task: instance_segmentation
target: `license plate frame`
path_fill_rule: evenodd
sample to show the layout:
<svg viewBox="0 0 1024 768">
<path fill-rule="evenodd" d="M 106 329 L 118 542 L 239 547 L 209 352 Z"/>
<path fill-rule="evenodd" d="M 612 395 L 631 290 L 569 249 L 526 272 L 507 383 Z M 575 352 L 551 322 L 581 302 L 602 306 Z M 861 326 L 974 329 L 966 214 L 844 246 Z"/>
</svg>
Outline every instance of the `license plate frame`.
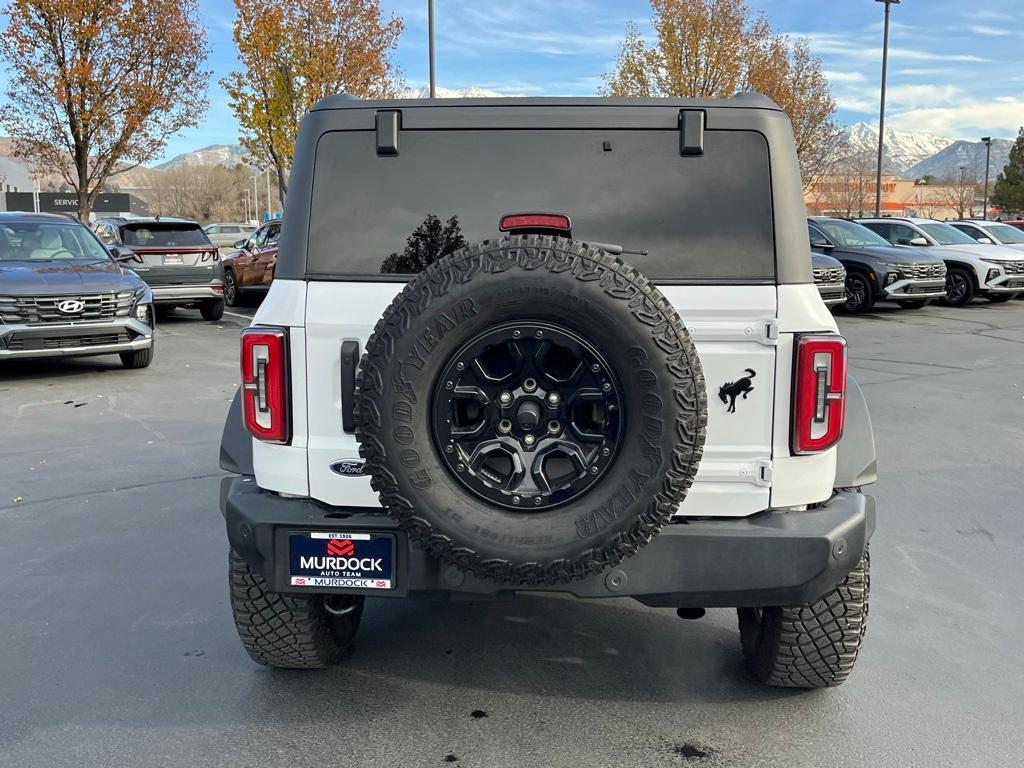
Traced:
<svg viewBox="0 0 1024 768">
<path fill-rule="evenodd" d="M 289 529 L 281 532 L 280 542 L 283 552 L 281 577 L 287 590 L 322 592 L 351 592 L 367 594 L 394 594 L 398 589 L 398 540 L 395 534 L 375 531 L 315 530 Z"/>
<path fill-rule="evenodd" d="M 164 254 L 162 258 L 162 264 L 165 266 L 182 266 L 184 262 L 182 254 Z"/>
</svg>

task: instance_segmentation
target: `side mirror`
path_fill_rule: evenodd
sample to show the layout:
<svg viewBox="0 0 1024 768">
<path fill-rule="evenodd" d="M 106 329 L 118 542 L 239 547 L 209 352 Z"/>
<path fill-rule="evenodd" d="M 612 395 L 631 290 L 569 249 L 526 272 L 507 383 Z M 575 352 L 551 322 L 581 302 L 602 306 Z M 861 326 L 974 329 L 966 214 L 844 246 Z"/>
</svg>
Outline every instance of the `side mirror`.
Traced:
<svg viewBox="0 0 1024 768">
<path fill-rule="evenodd" d="M 918 247 L 925 247 L 930 245 L 929 241 L 925 237 L 918 236 L 909 240 L 908 245 Z"/>
<path fill-rule="evenodd" d="M 823 249 L 827 250 L 830 249 L 834 249 L 834 245 L 830 242 L 826 240 L 820 239 L 816 239 L 811 241 L 811 248 Z"/>
<path fill-rule="evenodd" d="M 122 246 L 112 245 L 108 248 L 113 259 L 119 263 L 125 263 L 134 260 L 138 261 L 139 260 L 131 249 Z"/>
<path fill-rule="evenodd" d="M 236 241 L 233 245 L 233 249 L 240 250 L 245 249 L 248 241 L 245 239 Z"/>
<path fill-rule="evenodd" d="M 977 237 L 977 242 L 981 244 L 994 244 L 992 240 L 990 238 L 986 237 L 979 237 L 978 239 Z"/>
</svg>

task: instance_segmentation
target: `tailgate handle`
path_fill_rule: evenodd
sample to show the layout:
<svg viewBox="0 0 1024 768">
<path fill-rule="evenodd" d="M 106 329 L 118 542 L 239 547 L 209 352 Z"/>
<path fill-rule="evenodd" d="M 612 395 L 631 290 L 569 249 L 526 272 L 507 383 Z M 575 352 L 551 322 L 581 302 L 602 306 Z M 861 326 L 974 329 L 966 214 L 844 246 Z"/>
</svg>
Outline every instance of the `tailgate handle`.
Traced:
<svg viewBox="0 0 1024 768">
<path fill-rule="evenodd" d="M 342 422 L 343 432 L 351 434 L 355 432 L 355 418 L 354 414 L 356 371 L 359 359 L 359 342 L 352 340 L 347 340 L 342 343 L 341 350 L 341 400 Z"/>
<path fill-rule="evenodd" d="M 705 111 L 700 110 L 680 110 L 679 117 L 680 143 L 680 154 L 684 156 L 702 156 L 704 152 Z"/>
</svg>

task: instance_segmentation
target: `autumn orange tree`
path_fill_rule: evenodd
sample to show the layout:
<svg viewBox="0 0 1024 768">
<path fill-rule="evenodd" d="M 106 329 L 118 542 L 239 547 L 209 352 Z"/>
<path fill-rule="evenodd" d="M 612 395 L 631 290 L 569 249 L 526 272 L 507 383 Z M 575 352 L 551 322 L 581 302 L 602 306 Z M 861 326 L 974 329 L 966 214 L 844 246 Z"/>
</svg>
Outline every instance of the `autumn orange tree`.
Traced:
<svg viewBox="0 0 1024 768">
<path fill-rule="evenodd" d="M 401 18 L 383 19 L 379 0 L 234 0 L 237 12 L 233 32 L 243 70 L 230 73 L 222 82 L 240 126 L 242 144 L 258 166 L 275 170 L 283 205 L 298 127 L 303 114 L 321 98 L 339 92 L 374 98 L 393 97 L 399 85 L 399 73 L 390 56 L 404 27 Z"/>
<path fill-rule="evenodd" d="M 790 41 L 786 36 L 775 33 L 764 14 L 753 16 L 743 0 L 651 0 L 656 39 L 649 46 L 634 23 L 628 27 L 613 72 L 605 76 L 604 94 L 615 96 L 670 96 L 700 98 L 723 98 L 743 90 L 756 90 L 773 99 L 788 114 L 792 123 L 805 190 L 821 173 L 825 172 L 840 135 L 834 120 L 836 107 L 819 59 L 811 53 L 805 41 Z"/>
<path fill-rule="evenodd" d="M 56 173 L 78 194 L 80 218 L 87 221 L 94 200 L 110 176 L 158 157 L 172 134 L 198 124 L 206 108 L 205 92 L 209 74 L 204 68 L 207 51 L 205 31 L 200 24 L 195 0 L 12 0 L 4 10 L 8 24 L 0 36 L 0 59 L 10 73 L 5 104 L 0 109 L 0 125 L 15 141 L 15 152 L 43 174 Z"/>
</svg>

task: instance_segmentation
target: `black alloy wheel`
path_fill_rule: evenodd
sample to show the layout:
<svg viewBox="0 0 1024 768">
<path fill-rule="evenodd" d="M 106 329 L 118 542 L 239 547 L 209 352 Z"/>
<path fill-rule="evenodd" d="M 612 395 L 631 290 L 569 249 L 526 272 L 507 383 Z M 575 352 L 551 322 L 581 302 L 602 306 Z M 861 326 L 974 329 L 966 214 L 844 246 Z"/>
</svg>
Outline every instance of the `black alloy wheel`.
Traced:
<svg viewBox="0 0 1024 768">
<path fill-rule="evenodd" d="M 620 387 L 603 356 L 584 338 L 552 322 L 510 322 L 476 335 L 452 356 L 439 377 L 433 393 L 432 415 L 435 441 L 449 471 L 470 491 L 498 506 L 527 512 L 545 510 L 576 499 L 596 483 L 615 459 L 621 436 Z"/>
<path fill-rule="evenodd" d="M 855 272 L 848 272 L 846 279 L 846 288 L 847 300 L 843 306 L 849 313 L 860 313 L 869 311 L 874 306 L 874 294 L 866 276 Z"/>
<path fill-rule="evenodd" d="M 234 307 L 238 305 L 238 288 L 235 276 L 232 269 L 226 269 L 223 275 L 225 304 L 230 307 Z"/>
<path fill-rule="evenodd" d="M 964 270 L 958 269 L 952 269 L 948 271 L 946 279 L 946 302 L 953 306 L 963 306 L 969 303 L 973 299 L 974 293 L 973 285 L 970 277 Z"/>
</svg>

